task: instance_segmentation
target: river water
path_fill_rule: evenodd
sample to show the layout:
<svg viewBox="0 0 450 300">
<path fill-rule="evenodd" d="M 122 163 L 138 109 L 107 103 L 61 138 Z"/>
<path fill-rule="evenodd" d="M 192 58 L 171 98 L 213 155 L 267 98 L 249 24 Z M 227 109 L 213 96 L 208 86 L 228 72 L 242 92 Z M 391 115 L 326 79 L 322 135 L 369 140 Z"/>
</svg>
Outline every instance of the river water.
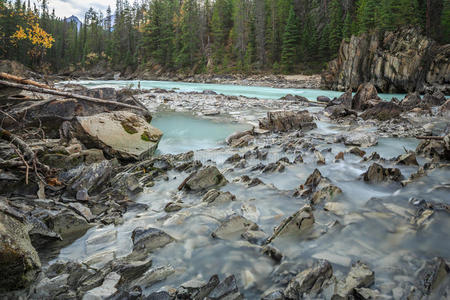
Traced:
<svg viewBox="0 0 450 300">
<path fill-rule="evenodd" d="M 327 259 L 332 263 L 335 276 L 343 277 L 353 261 L 362 260 L 376 272 L 375 288 L 390 296 L 395 286 L 405 288 L 414 281 L 414 274 L 426 260 L 438 255 L 450 260 L 448 231 L 450 220 L 443 212 L 437 212 L 425 228 L 417 228 L 410 222 L 416 211 L 408 202 L 411 197 L 450 204 L 448 189 L 450 182 L 449 168 L 437 170 L 403 188 L 398 184 L 367 184 L 359 178 L 371 164 L 354 155 L 346 155 L 345 160 L 334 162 L 334 155 L 348 148 L 341 143 L 326 143 L 326 138 L 344 132 L 344 128 L 322 121 L 317 121 L 318 128 L 306 134 L 317 138 L 315 147 L 323 152 L 327 165 L 317 166 L 313 153 L 306 151 L 302 153 L 304 164 L 290 164 L 283 173 L 264 173 L 251 169 L 262 161 L 248 158 L 246 167 L 241 169 L 224 163 L 226 158 L 236 153 L 243 154 L 250 149 L 230 149 L 223 140 L 233 132 L 248 129 L 248 125 L 224 120 L 218 121 L 196 117 L 188 113 L 158 112 L 151 123 L 165 133 L 159 147 L 160 154 L 195 151 L 194 158 L 205 164 L 216 164 L 230 183 L 221 189 L 236 195 L 236 201 L 210 206 L 201 203 L 201 195 L 183 194 L 177 191 L 177 187 L 189 174 L 170 171 L 167 181 L 158 182 L 139 196 L 136 201 L 150 206 L 148 210 L 127 212 L 122 225 L 91 228 L 84 236 L 62 249 L 56 259 L 90 262 L 94 267 L 99 267 L 109 259 L 128 255 L 132 250 L 131 233 L 138 226 L 160 228 L 176 238 L 177 242 L 168 245 L 152 254 L 154 268 L 172 266 L 174 271 L 164 280 L 146 287 L 146 293 L 177 287 L 182 283 L 195 278 L 207 281 L 214 274 L 224 277 L 233 274 L 237 277 L 240 289 L 248 299 L 258 299 L 265 290 L 282 286 L 286 274 L 294 275 L 317 259 Z M 211 232 L 228 216 L 238 213 L 257 223 L 268 236 L 278 224 L 306 204 L 306 200 L 292 196 L 294 189 L 304 182 L 316 167 L 344 192 L 333 201 L 341 203 L 341 212 L 335 215 L 319 206 L 314 213 L 316 221 L 312 236 L 290 236 L 277 239 L 273 244 L 285 255 L 280 265 L 260 253 L 259 248 L 239 238 L 228 240 L 212 239 Z M 339 94 L 331 91 L 282 90 L 266 88 L 208 85 L 208 89 L 227 94 L 245 94 L 252 97 L 277 98 L 289 93 L 313 98 L 320 94 L 333 97 Z M 416 139 L 380 138 L 377 146 L 363 149 L 369 153 L 375 151 L 388 160 L 410 150 L 414 150 L 418 143 Z M 275 137 L 269 135 L 256 141 L 256 146 L 269 152 L 264 164 L 286 157 L 292 162 L 298 153 L 285 153 Z M 201 90 L 206 86 L 201 84 L 141 82 L 142 89 L 151 87 Z M 261 179 L 266 184 L 249 188 L 237 180 L 242 174 Z M 176 213 L 165 213 L 165 204 L 179 198 L 186 207 Z M 417 171 L 417 167 L 399 167 L 405 178 Z M 106 82 L 81 82 L 89 87 L 111 85 Z M 116 82 L 113 86 L 124 86 L 129 82 Z M 393 166 L 393 161 L 387 161 L 384 166 Z"/>
<path fill-rule="evenodd" d="M 312 89 L 290 89 L 240 85 L 220 84 L 192 83 L 165 81 L 138 81 L 78 81 L 74 82 L 90 88 L 107 87 L 125 88 L 127 87 L 136 88 L 140 85 L 141 89 L 153 89 L 157 88 L 169 90 L 173 90 L 179 92 L 201 92 L 208 90 L 221 94 L 235 96 L 244 96 L 252 98 L 253 97 L 263 99 L 278 99 L 289 94 L 303 96 L 310 100 L 315 100 L 319 96 L 326 96 L 333 100 L 334 97 L 338 97 L 343 93 L 335 91 Z M 404 98 L 404 94 L 379 94 L 380 98 L 389 101 L 394 97 L 400 99 Z"/>
</svg>

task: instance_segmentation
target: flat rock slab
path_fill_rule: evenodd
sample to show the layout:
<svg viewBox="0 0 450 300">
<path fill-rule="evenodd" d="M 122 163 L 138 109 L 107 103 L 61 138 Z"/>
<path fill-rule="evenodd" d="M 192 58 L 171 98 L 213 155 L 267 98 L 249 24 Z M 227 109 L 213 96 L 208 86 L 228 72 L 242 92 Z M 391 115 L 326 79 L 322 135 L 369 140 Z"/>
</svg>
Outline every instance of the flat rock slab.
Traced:
<svg viewBox="0 0 450 300">
<path fill-rule="evenodd" d="M 100 148 L 109 156 L 127 160 L 138 160 L 153 155 L 163 134 L 160 130 L 152 126 L 143 118 L 133 113 L 124 111 L 117 111 L 115 112 L 98 114 L 93 116 L 81 117 L 76 117 L 76 135 L 88 148 Z"/>
</svg>

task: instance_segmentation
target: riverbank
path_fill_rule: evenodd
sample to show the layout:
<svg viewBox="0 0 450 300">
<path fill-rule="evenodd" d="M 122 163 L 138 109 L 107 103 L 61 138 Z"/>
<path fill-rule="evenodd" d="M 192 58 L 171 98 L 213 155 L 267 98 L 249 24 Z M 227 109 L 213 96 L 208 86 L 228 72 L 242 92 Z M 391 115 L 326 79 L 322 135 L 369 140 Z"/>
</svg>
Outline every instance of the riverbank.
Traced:
<svg viewBox="0 0 450 300">
<path fill-rule="evenodd" d="M 450 151 L 448 122 L 450 106 L 444 95 L 436 92 L 422 97 L 412 94 L 399 101 L 382 102 L 372 85 L 362 85 L 357 94 L 346 93 L 322 103 L 316 103 L 297 97 L 277 101 L 209 93 L 182 93 L 158 89 L 145 91 L 119 90 L 108 88 L 89 90 L 80 86 L 67 85 L 66 92 L 112 101 L 106 105 L 70 98 L 51 97 L 24 92 L 18 97 L 3 97 L 1 103 L 3 131 L 1 137 L 1 205 L 2 251 L 12 246 L 14 251 L 2 252 L 9 280 L 0 286 L 10 289 L 3 297 L 46 298 L 131 298 L 160 297 L 164 299 L 243 299 L 296 299 L 304 295 L 319 298 L 377 297 L 392 298 L 433 296 L 445 297 L 449 285 L 447 228 L 449 224 L 448 187 Z M 205 142 L 185 152 L 185 146 L 173 150 L 168 142 L 159 154 L 153 146 L 173 137 L 168 124 L 178 127 L 185 145 L 201 138 L 193 132 L 204 126 L 204 136 L 211 139 L 230 123 L 250 126 L 222 141 Z M 15 259 L 28 261 L 21 268 L 8 268 Z M 151 144 L 136 153 L 134 148 L 141 143 Z M 160 124 L 165 136 L 148 124 Z M 127 137 L 126 143 L 114 144 L 108 137 L 121 141 Z M 160 122 L 168 113 L 172 119 L 168 123 Z M 120 104 L 136 106 L 132 110 Z"/>
</svg>

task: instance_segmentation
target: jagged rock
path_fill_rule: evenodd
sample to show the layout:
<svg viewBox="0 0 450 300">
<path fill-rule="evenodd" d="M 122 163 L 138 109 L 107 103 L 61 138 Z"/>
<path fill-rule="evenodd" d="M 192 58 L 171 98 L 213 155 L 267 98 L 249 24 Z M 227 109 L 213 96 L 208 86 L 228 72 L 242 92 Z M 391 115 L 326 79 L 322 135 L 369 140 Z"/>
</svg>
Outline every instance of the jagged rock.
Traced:
<svg viewBox="0 0 450 300">
<path fill-rule="evenodd" d="M 393 102 L 384 102 L 384 101 L 379 103 L 373 107 L 368 109 L 361 114 L 361 116 L 364 120 L 373 119 L 381 121 L 386 121 L 392 119 L 398 118 L 402 112 L 404 110 L 400 106 Z"/>
<path fill-rule="evenodd" d="M 78 215 L 71 211 L 67 210 L 62 210 L 53 215 L 50 216 L 48 221 L 46 222 L 50 223 L 49 228 L 58 234 L 63 238 L 76 235 L 76 236 L 80 236 L 84 234 L 91 226 L 85 218 Z"/>
<path fill-rule="evenodd" d="M 363 174 L 363 177 L 364 181 L 376 183 L 384 182 L 389 181 L 401 181 L 403 178 L 403 176 L 398 168 L 385 168 L 377 163 L 373 163 L 369 168 L 367 172 Z"/>
<path fill-rule="evenodd" d="M 301 234 L 312 227 L 315 221 L 313 215 L 311 206 L 306 205 L 291 216 L 282 221 L 282 223 L 275 228 L 273 233 L 271 237 L 267 240 L 266 244 L 270 243 L 275 239 L 283 235 L 293 233 Z"/>
<path fill-rule="evenodd" d="M 210 190 L 203 196 L 202 201 L 207 202 L 208 204 L 219 203 L 224 203 L 232 201 L 233 201 L 237 198 L 234 195 L 229 192 L 222 192 L 218 190 L 214 189 L 211 190 Z"/>
<path fill-rule="evenodd" d="M 207 283 L 197 280 L 191 280 L 187 282 L 183 283 L 177 291 L 177 299 L 189 299 L 198 300 L 207 299 L 206 297 L 210 294 L 212 290 L 218 286 L 220 282 L 218 275 L 213 275 Z"/>
<path fill-rule="evenodd" d="M 417 166 L 419 165 L 417 161 L 416 156 L 414 152 L 411 152 L 403 154 L 399 156 L 398 156 L 395 162 L 396 165 L 405 165 L 410 166 L 412 165 Z"/>
<path fill-rule="evenodd" d="M 304 111 L 293 112 L 289 111 L 267 112 L 267 117 L 259 121 L 259 128 L 266 129 L 271 131 L 286 132 L 292 130 L 309 130 L 317 127 L 313 120 L 313 118 L 308 111 L 304 110 Z"/>
<path fill-rule="evenodd" d="M 156 249 L 161 248 L 175 241 L 174 238 L 163 231 L 159 229 L 153 228 L 149 228 L 145 229 L 141 227 L 137 227 L 139 228 L 134 229 L 132 234 L 133 248 L 133 252 L 131 253 L 131 257 L 141 257 L 145 258 L 146 255 Z"/>
<path fill-rule="evenodd" d="M 143 118 L 133 113 L 125 111 L 115 111 L 117 112 L 105 113 L 84 117 L 77 117 L 73 124 L 74 130 L 73 135 L 89 148 L 95 148 L 102 149 L 105 154 L 110 157 L 116 157 L 123 160 L 140 160 L 153 155 L 163 134 L 159 129 L 153 127 Z"/>
<path fill-rule="evenodd" d="M 353 108 L 352 107 L 352 103 L 353 95 L 352 89 L 348 89 L 346 92 L 341 95 L 336 99 L 332 99 L 334 100 L 329 104 L 334 106 L 337 105 L 341 105 L 346 108 L 349 109 Z"/>
<path fill-rule="evenodd" d="M 394 92 L 415 91 L 422 92 L 428 87 L 433 87 L 447 94 L 449 89 L 448 78 L 450 45 L 438 45 L 431 39 L 421 34 L 417 28 L 409 27 L 404 27 L 393 32 L 386 32 L 381 36 L 376 32 L 363 34 L 359 36 L 352 36 L 350 40 L 342 41 L 338 57 L 328 64 L 327 70 L 322 76 L 322 83 L 326 89 L 337 90 L 356 89 L 361 83 L 370 82 L 381 92 Z"/>
<path fill-rule="evenodd" d="M 234 275 L 231 275 L 218 284 L 208 295 L 208 299 L 215 300 L 223 299 L 223 300 L 227 299 L 228 300 L 234 300 L 243 299 L 243 297 L 239 292 L 235 277 Z"/>
<path fill-rule="evenodd" d="M 104 185 L 111 177 L 114 168 L 116 164 L 114 161 L 109 161 L 105 160 L 101 162 L 88 165 L 90 166 L 81 165 L 77 168 L 68 171 L 60 175 L 60 180 L 64 182 L 68 185 L 68 191 L 74 194 L 81 190 L 85 190 L 88 194 L 92 194 L 99 191 L 104 189 Z"/>
<path fill-rule="evenodd" d="M 405 110 L 411 110 L 414 108 L 415 108 L 421 104 L 422 100 L 420 97 L 421 96 L 417 93 L 410 93 L 400 102 L 400 106 Z"/>
<path fill-rule="evenodd" d="M 353 264 L 346 278 L 342 280 L 338 281 L 335 287 L 334 294 L 332 297 L 333 300 L 346 299 L 353 294 L 356 288 L 367 288 L 371 286 L 374 282 L 375 275 L 373 271 L 365 264 L 358 261 L 357 263 Z"/>
<path fill-rule="evenodd" d="M 316 163 L 319 165 L 325 165 L 326 163 L 324 156 L 318 151 L 316 151 L 318 150 L 314 151 L 314 154 L 316 158 Z"/>
<path fill-rule="evenodd" d="M 279 162 L 270 163 L 266 166 L 263 168 L 262 172 L 265 173 L 272 173 L 276 172 L 280 173 L 284 171 L 285 169 L 285 163 L 278 161 Z"/>
<path fill-rule="evenodd" d="M 226 159 L 224 163 L 234 163 L 238 162 L 243 158 L 238 154 L 237 153 L 233 155 Z"/>
<path fill-rule="evenodd" d="M 443 116 L 449 116 L 450 114 L 450 99 L 448 99 L 444 104 L 440 106 L 439 110 L 439 114 Z"/>
<path fill-rule="evenodd" d="M 332 105 L 334 106 L 329 106 L 325 108 L 325 114 L 334 120 L 338 120 L 349 116 L 353 116 L 355 118 L 359 115 L 354 111 L 348 108 L 343 105 Z"/>
<path fill-rule="evenodd" d="M 262 297 L 261 300 L 286 300 L 286 298 L 284 295 L 283 290 L 269 290 L 265 292 Z"/>
<path fill-rule="evenodd" d="M 355 155 L 362 157 L 366 154 L 366 152 L 362 150 L 357 147 L 352 147 L 354 148 L 351 148 L 348 152 Z"/>
<path fill-rule="evenodd" d="M 380 292 L 376 290 L 365 288 L 355 288 L 354 291 L 355 296 L 359 299 L 363 300 L 376 299 L 380 298 Z"/>
<path fill-rule="evenodd" d="M 323 177 L 319 170 L 315 169 L 313 173 L 309 176 L 303 185 L 294 194 L 294 196 L 306 196 L 312 194 L 311 199 L 311 204 L 317 204 L 323 201 L 330 201 L 334 199 L 337 195 L 342 194 L 342 190 L 338 187 L 332 184 L 329 179 Z"/>
<path fill-rule="evenodd" d="M 437 140 L 424 140 L 418 145 L 416 149 L 416 153 L 438 161 L 441 160 L 446 160 L 450 161 L 450 133 L 441 141 Z"/>
<path fill-rule="evenodd" d="M 16 290 L 26 287 L 31 284 L 41 267 L 41 263 L 38 255 L 35 249 L 32 245 L 28 233 L 28 227 L 19 220 L 0 211 L 0 292 L 4 292 Z"/>
<path fill-rule="evenodd" d="M 344 152 L 340 152 L 335 156 L 335 160 L 344 160 Z"/>
<path fill-rule="evenodd" d="M 235 133 L 228 137 L 226 139 L 227 144 L 232 146 L 237 147 L 240 145 L 246 144 L 245 143 L 246 139 L 247 140 L 253 139 L 254 131 L 254 129 L 250 129 L 252 130 L 248 130 L 241 132 Z"/>
<path fill-rule="evenodd" d="M 178 190 L 184 189 L 188 191 L 200 191 L 208 189 L 221 187 L 227 184 L 228 182 L 226 179 L 215 166 L 208 166 L 198 171 L 193 173 L 185 179 L 185 181 L 179 186 Z"/>
<path fill-rule="evenodd" d="M 173 212 L 175 212 L 180 210 L 184 207 L 179 203 L 173 202 L 168 202 L 164 208 L 164 211 L 168 213 Z"/>
<path fill-rule="evenodd" d="M 423 103 L 430 106 L 439 106 L 443 105 L 446 101 L 446 97 L 445 96 L 442 92 L 438 91 L 437 91 L 432 94 L 428 93 L 425 94 L 423 98 Z"/>
<path fill-rule="evenodd" d="M 130 284 L 130 286 L 137 286 L 135 285 L 141 286 L 144 288 L 149 287 L 155 284 L 156 283 L 164 280 L 171 275 L 175 273 L 175 269 L 171 266 L 163 266 L 159 267 L 153 268 L 149 270 L 144 274 Z"/>
<path fill-rule="evenodd" d="M 303 293 L 312 294 L 316 294 L 320 292 L 325 282 L 330 279 L 333 273 L 332 267 L 330 263 L 325 260 L 320 260 L 315 268 L 310 268 L 303 271 L 294 277 L 289 283 L 287 287 L 284 291 L 284 294 L 287 298 L 296 300 L 303 299 Z"/>
<path fill-rule="evenodd" d="M 240 236 L 244 233 L 249 230 L 258 230 L 259 228 L 257 224 L 239 215 L 236 214 L 229 217 L 220 224 L 218 228 L 214 230 L 211 235 L 215 238 L 226 239 L 233 239 Z"/>
<path fill-rule="evenodd" d="M 423 267 L 419 270 L 419 274 L 417 280 L 416 286 L 424 293 L 428 295 L 437 290 L 441 284 L 447 280 L 447 284 L 450 279 L 450 267 L 444 259 L 440 257 L 435 257 L 431 260 L 427 261 Z"/>
<path fill-rule="evenodd" d="M 126 259 L 121 260 L 112 262 L 114 266 L 113 269 L 114 271 L 121 275 L 121 282 L 126 283 L 130 282 L 142 276 L 152 265 L 152 260 L 148 259 L 143 261 L 129 261 Z"/>
<path fill-rule="evenodd" d="M 112 272 L 106 276 L 101 286 L 100 286 L 89 291 L 85 293 L 82 299 L 85 300 L 97 300 L 104 299 L 108 297 L 113 295 L 117 291 L 116 286 L 121 278 L 121 276 L 114 272 Z"/>
<path fill-rule="evenodd" d="M 380 102 L 381 102 L 381 100 L 378 96 L 377 90 L 376 90 L 375 86 L 370 83 L 366 83 L 359 85 L 358 89 L 355 95 L 352 100 L 352 107 L 350 108 L 357 110 L 365 110 L 374 106 Z"/>
</svg>

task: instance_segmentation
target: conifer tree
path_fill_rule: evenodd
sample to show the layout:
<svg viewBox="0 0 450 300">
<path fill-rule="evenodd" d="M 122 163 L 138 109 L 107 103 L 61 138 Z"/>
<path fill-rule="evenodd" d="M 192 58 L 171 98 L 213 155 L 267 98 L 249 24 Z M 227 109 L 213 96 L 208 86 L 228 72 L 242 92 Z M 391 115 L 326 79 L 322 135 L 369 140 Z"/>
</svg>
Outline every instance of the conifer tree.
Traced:
<svg viewBox="0 0 450 300">
<path fill-rule="evenodd" d="M 283 41 L 281 59 L 281 66 L 284 72 L 292 72 L 296 54 L 297 45 L 299 37 L 298 28 L 298 19 L 292 6 L 291 8 L 283 37 Z"/>
</svg>

